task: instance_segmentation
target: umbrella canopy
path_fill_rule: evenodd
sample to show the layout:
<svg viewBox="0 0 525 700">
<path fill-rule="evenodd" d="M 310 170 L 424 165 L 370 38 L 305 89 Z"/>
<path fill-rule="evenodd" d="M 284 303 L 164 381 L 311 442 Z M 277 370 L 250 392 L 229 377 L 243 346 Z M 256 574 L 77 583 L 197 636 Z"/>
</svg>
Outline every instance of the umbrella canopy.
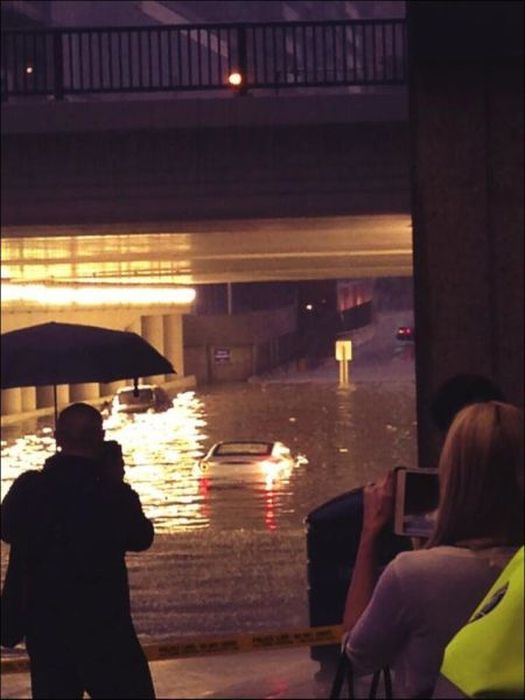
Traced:
<svg viewBox="0 0 525 700">
<path fill-rule="evenodd" d="M 96 382 L 109 382 L 121 379 L 135 379 L 139 377 L 161 374 L 175 373 L 174 367 L 162 355 L 138 334 L 93 326 L 50 322 L 1 334 L 1 389 L 7 388 Z"/>
</svg>

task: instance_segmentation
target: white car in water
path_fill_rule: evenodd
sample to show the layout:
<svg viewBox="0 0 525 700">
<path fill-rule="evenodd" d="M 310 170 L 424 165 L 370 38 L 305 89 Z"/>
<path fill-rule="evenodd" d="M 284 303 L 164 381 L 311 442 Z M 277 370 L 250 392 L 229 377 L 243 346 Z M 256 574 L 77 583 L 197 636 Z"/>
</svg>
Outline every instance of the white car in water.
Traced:
<svg viewBox="0 0 525 700">
<path fill-rule="evenodd" d="M 134 413 L 157 412 L 165 411 L 172 407 L 172 401 L 164 390 L 156 385 L 140 384 L 136 387 L 132 386 L 126 386 L 119 389 L 113 399 L 111 409 L 111 414 L 129 414 Z"/>
<path fill-rule="evenodd" d="M 204 458 L 199 461 L 198 468 L 200 475 L 204 478 L 216 481 L 258 481 L 262 482 L 273 481 L 288 478 L 296 465 L 307 462 L 306 458 L 302 456 L 294 458 L 289 448 L 279 441 L 227 441 L 214 444 Z"/>
</svg>

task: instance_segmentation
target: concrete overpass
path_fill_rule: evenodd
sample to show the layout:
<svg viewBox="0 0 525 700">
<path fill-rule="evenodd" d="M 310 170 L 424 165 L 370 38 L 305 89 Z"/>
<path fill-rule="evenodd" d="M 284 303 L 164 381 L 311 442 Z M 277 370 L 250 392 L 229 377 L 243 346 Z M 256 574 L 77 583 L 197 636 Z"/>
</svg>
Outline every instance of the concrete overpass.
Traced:
<svg viewBox="0 0 525 700">
<path fill-rule="evenodd" d="M 3 105 L 3 124 L 2 255 L 4 275 L 14 280 L 73 280 L 93 277 L 165 281 L 175 284 L 306 279 L 411 274 L 411 251 L 405 94 L 400 89 L 396 93 L 319 96 L 104 102 L 82 102 Z"/>
<path fill-rule="evenodd" d="M 374 216 L 295 217 L 286 219 L 220 220 L 176 223 L 172 222 L 80 227 L 27 227 L 7 228 L 2 244 L 2 274 L 14 281 L 32 281 L 79 282 L 86 281 L 159 283 L 181 285 L 233 282 L 398 276 L 410 276 L 412 272 L 412 239 L 410 217 L 406 213 Z"/>
<path fill-rule="evenodd" d="M 209 279 L 223 267 L 245 279 L 245 258 L 263 271 L 275 256 L 279 274 L 292 274 L 307 259 L 309 269 L 323 260 L 332 269 L 360 258 L 348 246 L 347 233 L 363 217 L 407 217 L 412 209 L 418 347 L 416 354 L 419 446 L 422 463 L 435 463 L 437 441 L 427 410 L 435 388 L 452 372 L 475 371 L 493 376 L 512 402 L 523 402 L 523 6 L 501 1 L 476 8 L 476 22 L 472 22 L 472 3 L 408 2 L 408 29 L 411 40 L 410 131 L 406 119 L 406 104 L 395 95 L 358 94 L 287 97 L 226 97 L 214 100 L 113 101 L 105 100 L 80 102 L 3 104 L 3 231 L 12 261 L 31 256 L 29 238 L 45 236 L 52 242 L 53 234 L 97 236 L 102 225 L 109 236 L 129 235 L 129 246 L 144 233 L 172 236 L 190 233 L 184 255 L 173 256 L 184 264 L 179 273 Z M 186 222 L 248 220 L 263 220 L 271 229 L 271 220 L 295 222 L 288 233 L 256 238 L 248 245 L 246 231 L 217 233 L 218 245 L 207 260 L 197 253 L 199 235 L 213 242 L 215 233 L 184 230 Z M 300 219 L 316 217 L 318 224 L 343 217 L 346 223 L 325 244 L 312 229 L 304 238 L 314 245 L 295 246 L 294 231 L 300 236 Z M 169 256 L 153 265 L 175 275 L 177 267 Z M 157 222 L 151 230 L 139 232 L 137 222 Z M 407 247 L 401 235 L 397 257 Z M 380 248 L 391 251 L 391 241 L 385 239 Z M 268 259 L 260 248 L 266 237 Z"/>
<path fill-rule="evenodd" d="M 408 178 L 404 92 L 388 94 L 282 97 L 102 102 L 96 101 L 4 105 L 2 277 L 13 286 L 40 282 L 49 285 L 108 284 L 171 285 L 412 275 L 411 225 L 408 210 Z M 170 357 L 178 371 L 184 374 L 181 314 L 187 309 L 173 307 L 127 308 L 121 306 L 103 314 L 92 308 L 77 309 L 46 306 L 40 292 L 33 301 L 4 300 L 1 323 L 4 331 L 53 318 L 90 322 L 138 331 Z M 49 392 L 10 391 L 4 398 L 4 414 L 30 409 L 49 399 Z M 61 399 L 92 399 L 117 387 L 62 387 Z"/>
<path fill-rule="evenodd" d="M 230 96 L 214 99 L 134 100 L 3 105 L 3 155 L 2 222 L 4 237 L 67 234 L 67 227 L 72 227 L 74 235 L 97 233 L 185 233 L 182 222 L 195 221 L 386 215 L 408 214 L 410 208 L 406 94 L 401 87 L 392 92 L 365 94 L 253 97 Z M 192 229 L 212 234 L 214 225 Z"/>
</svg>

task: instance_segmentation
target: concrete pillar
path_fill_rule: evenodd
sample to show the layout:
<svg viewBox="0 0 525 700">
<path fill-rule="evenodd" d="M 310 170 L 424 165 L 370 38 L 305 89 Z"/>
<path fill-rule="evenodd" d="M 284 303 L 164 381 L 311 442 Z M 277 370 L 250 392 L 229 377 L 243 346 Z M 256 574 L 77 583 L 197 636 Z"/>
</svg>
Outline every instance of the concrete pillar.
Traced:
<svg viewBox="0 0 525 700">
<path fill-rule="evenodd" d="M 43 386 L 39 387 L 36 387 L 36 408 L 42 408 L 50 407 L 54 406 L 54 395 L 53 386 Z M 59 411 L 70 403 L 69 398 L 69 385 L 59 385 L 57 388 L 57 397 L 58 409 Z"/>
<path fill-rule="evenodd" d="M 128 380 L 123 379 L 112 382 L 106 383 L 101 383 L 99 387 L 99 393 L 101 397 L 112 397 L 116 393 L 119 388 L 124 386 L 128 384 Z"/>
<path fill-rule="evenodd" d="M 135 333 L 143 337 L 142 326 L 142 316 L 138 316 L 133 322 L 126 326 L 125 330 L 129 332 Z M 109 385 L 106 386 L 114 388 L 115 393 L 119 387 L 124 385 L 129 382 L 131 383 L 134 378 L 128 378 L 128 380 L 121 380 L 107 384 Z M 143 382 L 145 378 L 141 377 L 138 377 L 139 382 Z"/>
<path fill-rule="evenodd" d="M 36 409 L 36 387 L 23 387 L 21 390 L 21 397 L 22 411 L 27 412 L 32 411 Z"/>
<path fill-rule="evenodd" d="M 164 316 L 164 355 L 172 364 L 178 376 L 180 377 L 184 376 L 184 360 L 183 335 L 182 314 L 170 314 Z M 167 381 L 173 380 L 174 374 L 165 375 Z"/>
<path fill-rule="evenodd" d="M 70 396 L 70 385 L 57 385 L 57 397 L 58 411 L 60 411 L 71 403 Z"/>
<path fill-rule="evenodd" d="M 442 382 L 452 375 L 465 372 L 486 374 L 498 383 L 510 402 L 523 403 L 523 47 L 522 42 L 523 4 L 507 1 L 476 3 L 459 1 L 449 3 L 432 1 L 407 3 L 410 56 L 410 132 L 412 156 L 412 187 L 416 344 L 416 366 L 419 461 L 424 466 L 435 465 L 440 441 L 429 414 L 430 399 Z"/>
<path fill-rule="evenodd" d="M 231 283 L 227 283 L 226 287 L 227 295 L 227 314 L 232 316 L 233 312 L 233 307 L 234 303 L 233 298 L 233 284 Z"/>
<path fill-rule="evenodd" d="M 164 333 L 163 316 L 159 314 L 157 315 L 142 316 L 142 336 L 154 347 L 162 354 L 164 354 Z M 156 375 L 144 378 L 147 383 L 164 383 L 164 375 Z"/>
<path fill-rule="evenodd" d="M 22 391 L 19 387 L 10 389 L 2 390 L 1 395 L 1 415 L 13 415 L 22 411 Z"/>
<path fill-rule="evenodd" d="M 126 331 L 135 333 L 139 335 L 142 335 L 142 317 L 140 316 L 137 318 L 131 323 L 126 327 Z"/>
<path fill-rule="evenodd" d="M 41 386 L 36 388 L 36 400 L 37 408 L 43 408 L 53 406 L 54 402 L 53 393 L 53 386 Z"/>
<path fill-rule="evenodd" d="M 83 402 L 99 398 L 100 395 L 98 383 L 84 383 L 80 384 L 71 384 L 69 392 L 70 402 Z"/>
</svg>

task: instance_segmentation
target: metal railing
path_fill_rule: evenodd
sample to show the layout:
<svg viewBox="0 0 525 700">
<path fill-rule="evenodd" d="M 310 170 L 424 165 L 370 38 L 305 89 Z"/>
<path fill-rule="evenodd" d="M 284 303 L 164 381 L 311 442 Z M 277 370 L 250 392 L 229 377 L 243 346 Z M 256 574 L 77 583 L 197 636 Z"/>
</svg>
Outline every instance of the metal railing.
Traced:
<svg viewBox="0 0 525 700">
<path fill-rule="evenodd" d="M 242 75 L 241 94 L 251 89 L 333 86 L 369 86 L 398 85 L 406 83 L 406 56 L 405 21 L 401 19 L 317 22 L 300 22 L 198 25 L 162 25 L 151 27 L 74 28 L 46 30 L 11 30 L 2 32 L 1 77 L 3 100 L 13 96 L 50 95 L 59 100 L 66 95 L 231 89 L 227 78 L 233 71 Z"/>
</svg>

